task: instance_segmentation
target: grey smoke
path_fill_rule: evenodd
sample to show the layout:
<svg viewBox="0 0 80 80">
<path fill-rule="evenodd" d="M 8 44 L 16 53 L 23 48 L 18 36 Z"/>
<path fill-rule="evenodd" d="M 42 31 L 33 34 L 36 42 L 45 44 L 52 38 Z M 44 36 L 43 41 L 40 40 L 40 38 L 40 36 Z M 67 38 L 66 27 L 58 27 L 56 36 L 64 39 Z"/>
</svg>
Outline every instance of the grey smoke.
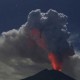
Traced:
<svg viewBox="0 0 80 80">
<path fill-rule="evenodd" d="M 67 16 L 62 13 L 59 13 L 55 10 L 50 9 L 45 13 L 41 12 L 41 10 L 37 9 L 38 10 L 33 10 L 29 13 L 28 17 L 27 22 L 23 25 L 17 30 L 16 29 L 10 30 L 6 32 L 3 32 L 0 37 L 0 61 L 5 62 L 3 63 L 7 64 L 15 69 L 17 74 L 26 75 L 24 76 L 29 76 L 45 68 L 51 68 L 50 65 L 49 60 L 48 62 L 47 54 L 44 49 L 40 48 L 36 43 L 34 39 L 30 36 L 30 31 L 34 28 L 36 28 L 42 32 L 40 33 L 45 35 L 45 40 L 48 46 L 48 48 L 51 52 L 52 51 L 54 50 L 56 53 L 58 46 L 64 48 L 66 51 L 66 47 L 68 49 L 71 47 L 67 40 L 68 40 L 69 36 L 70 36 L 70 32 L 68 32 L 67 27 Z M 79 80 L 80 72 L 80 64 L 79 66 L 80 58 L 77 56 L 75 56 L 76 54 L 74 56 L 68 57 L 64 60 L 63 72 L 73 77 L 75 76 L 76 79 Z M 59 43 L 58 39 L 59 40 L 62 39 Z"/>
<path fill-rule="evenodd" d="M 76 78 L 74 79 L 79 80 L 80 78 L 80 55 L 78 53 L 80 53 L 80 52 L 76 52 L 76 54 L 73 56 L 69 58 L 64 60 L 63 72 L 70 76 Z"/>
<path fill-rule="evenodd" d="M 40 34 L 45 36 L 44 37 L 46 43 L 48 47 L 48 49 L 51 53 L 51 51 L 58 55 L 58 59 L 59 57 L 61 60 L 63 54 L 64 55 L 68 55 L 66 54 L 71 55 L 71 53 L 66 51 L 70 51 L 71 49 L 71 44 L 67 43 L 69 42 L 67 41 L 70 35 L 70 33 L 67 29 L 67 22 L 68 24 L 67 20 L 67 16 L 62 13 L 59 13 L 55 10 L 49 9 L 51 10 L 49 10 L 45 13 L 41 12 L 41 10 L 39 9 L 35 10 L 34 10 L 29 13 L 27 21 L 28 28 L 30 31 L 35 28 L 36 29 L 37 29 L 42 33 Z"/>
</svg>

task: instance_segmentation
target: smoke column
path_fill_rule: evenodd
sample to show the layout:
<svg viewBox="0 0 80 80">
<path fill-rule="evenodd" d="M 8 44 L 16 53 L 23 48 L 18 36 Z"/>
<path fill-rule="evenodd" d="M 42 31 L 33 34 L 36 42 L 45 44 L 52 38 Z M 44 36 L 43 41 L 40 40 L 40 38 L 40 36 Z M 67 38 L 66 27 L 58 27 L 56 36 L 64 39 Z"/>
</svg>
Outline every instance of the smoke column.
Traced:
<svg viewBox="0 0 80 80">
<path fill-rule="evenodd" d="M 70 33 L 68 32 L 66 24 L 67 24 L 67 16 L 61 13 L 58 13 L 57 11 L 50 9 L 48 12 L 44 13 L 40 13 L 42 12 L 38 9 L 33 11 L 29 14 L 28 19 L 28 23 L 26 24 L 30 27 L 28 27 L 31 32 L 32 32 L 32 36 L 35 41 L 38 45 L 44 49 L 44 47 L 49 54 L 48 56 L 50 61 L 51 61 L 52 66 L 55 70 L 59 70 L 60 72 L 61 68 L 62 64 L 61 64 L 66 56 L 70 56 L 74 54 L 74 51 L 71 50 L 73 50 L 71 46 L 68 42 L 69 41 L 67 41 L 70 35 Z"/>
</svg>

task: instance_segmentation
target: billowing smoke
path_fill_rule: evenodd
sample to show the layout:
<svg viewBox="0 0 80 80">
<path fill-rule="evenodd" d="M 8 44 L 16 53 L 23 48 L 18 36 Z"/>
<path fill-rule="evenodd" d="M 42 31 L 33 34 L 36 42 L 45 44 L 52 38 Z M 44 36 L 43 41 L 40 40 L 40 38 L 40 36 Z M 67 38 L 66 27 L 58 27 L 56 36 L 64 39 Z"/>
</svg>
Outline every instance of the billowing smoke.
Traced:
<svg viewBox="0 0 80 80">
<path fill-rule="evenodd" d="M 42 36 L 43 34 L 46 43 L 49 50 L 49 51 L 53 51 L 57 54 L 60 54 L 58 52 L 61 48 L 61 53 L 63 53 L 68 50 L 69 51 L 68 49 L 71 47 L 69 43 L 67 41 L 68 37 L 69 39 L 70 33 L 71 32 L 68 32 L 66 24 L 67 24 L 67 16 L 61 13 L 58 13 L 57 11 L 50 9 L 49 11 L 45 13 L 41 13 L 41 11 L 39 10 L 31 11 L 28 17 L 28 21 L 27 25 L 30 27 L 27 27 L 31 30 L 35 28 L 39 30 L 41 34 Z"/>
<path fill-rule="evenodd" d="M 28 17 L 27 22 L 18 29 L 19 30 L 14 29 L 7 32 L 3 32 L 1 35 L 0 40 L 0 60 L 5 63 L 10 65 L 11 66 L 15 67 L 18 71 L 25 72 L 25 71 L 30 73 L 30 69 L 31 71 L 31 73 L 37 72 L 38 71 L 45 68 L 49 68 L 50 63 L 48 59 L 48 54 L 49 52 L 53 52 L 56 55 L 59 62 L 63 62 L 63 69 L 62 67 L 63 72 L 73 77 L 75 76 L 76 79 L 79 80 L 80 73 L 78 73 L 79 69 L 79 65 L 74 65 L 77 64 L 80 59 L 76 56 L 74 55 L 74 51 L 70 43 L 68 43 L 68 39 L 70 35 L 70 32 L 68 32 L 67 27 L 67 16 L 62 13 L 58 13 L 57 11 L 51 9 L 49 10 L 45 13 L 41 12 L 38 8 L 37 10 L 33 10 L 29 13 Z M 38 31 L 38 32 L 36 31 L 37 29 Z M 26 70 L 25 68 L 26 66 Z M 33 69 L 33 72 L 32 71 Z"/>
<path fill-rule="evenodd" d="M 52 61 L 54 64 L 56 60 L 58 60 L 57 62 L 62 64 L 63 60 L 64 57 L 74 55 L 74 52 L 71 45 L 67 42 L 69 41 L 67 41 L 70 35 L 70 32 L 68 32 L 67 28 L 66 24 L 67 26 L 67 16 L 61 13 L 58 13 L 57 11 L 50 9 L 48 12 L 44 13 L 40 13 L 42 12 L 38 9 L 39 10 L 31 11 L 28 17 L 28 21 L 27 26 L 28 24 L 28 29 L 32 32 L 32 36 L 34 39 L 39 45 L 40 46 L 43 48 L 45 48 L 45 46 L 46 44 L 46 47 L 49 53 L 52 52 L 53 52 L 54 55 L 55 53 L 55 59 L 57 59 Z M 44 46 L 42 45 L 41 44 L 41 43 L 44 44 Z M 41 42 L 40 40 L 41 38 Z M 52 60 L 51 58 L 50 60 Z M 57 65 L 56 66 L 57 68 Z"/>
<path fill-rule="evenodd" d="M 75 56 L 69 57 L 68 58 L 64 60 L 63 71 L 65 73 L 70 76 L 76 78 L 74 79 L 79 80 L 80 78 L 80 54 L 79 56 L 77 51 L 76 53 L 78 54 L 73 55 Z M 79 53 L 80 53 L 80 52 L 79 51 Z"/>
</svg>

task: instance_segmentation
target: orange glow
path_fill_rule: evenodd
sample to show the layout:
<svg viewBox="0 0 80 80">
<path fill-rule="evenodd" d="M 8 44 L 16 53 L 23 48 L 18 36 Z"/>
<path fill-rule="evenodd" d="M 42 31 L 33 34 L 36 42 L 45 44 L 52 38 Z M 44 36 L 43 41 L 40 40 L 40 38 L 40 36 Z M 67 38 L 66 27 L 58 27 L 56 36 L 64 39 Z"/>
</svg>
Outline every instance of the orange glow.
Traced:
<svg viewBox="0 0 80 80">
<path fill-rule="evenodd" d="M 31 32 L 33 37 L 38 45 L 39 46 L 44 49 L 46 49 L 46 47 L 47 47 L 43 38 L 44 37 L 40 37 L 41 34 L 40 31 L 39 31 L 36 29 L 32 29 L 32 31 Z"/>
<path fill-rule="evenodd" d="M 41 35 L 39 30 L 35 29 L 32 29 L 31 32 L 32 35 L 38 45 L 39 46 L 44 49 L 47 49 L 47 44 L 46 46 L 45 41 L 43 37 L 41 36 L 40 38 L 40 34 Z M 51 63 L 53 69 L 56 70 L 61 71 L 62 69 L 62 65 L 58 60 L 57 56 L 53 53 L 51 53 L 53 52 L 49 53 L 48 57 Z"/>
<path fill-rule="evenodd" d="M 31 30 L 32 36 L 38 37 L 40 34 L 40 33 L 37 29 L 33 29 Z"/>
<path fill-rule="evenodd" d="M 48 57 L 51 63 L 53 69 L 56 70 L 61 71 L 62 69 L 62 65 L 59 61 L 58 63 L 58 60 L 55 54 L 51 53 L 49 53 Z"/>
</svg>

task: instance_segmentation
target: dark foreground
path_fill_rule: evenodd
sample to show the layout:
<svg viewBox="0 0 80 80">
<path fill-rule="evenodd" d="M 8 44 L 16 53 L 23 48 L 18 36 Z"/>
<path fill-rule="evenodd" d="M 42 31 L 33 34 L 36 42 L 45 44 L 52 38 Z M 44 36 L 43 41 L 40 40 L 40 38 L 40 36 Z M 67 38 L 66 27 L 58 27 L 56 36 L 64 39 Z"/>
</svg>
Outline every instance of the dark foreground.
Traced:
<svg viewBox="0 0 80 80">
<path fill-rule="evenodd" d="M 22 80 L 76 80 L 68 76 L 61 72 L 54 70 L 48 70 L 46 69 L 38 73 L 37 74 L 27 78 L 21 79 Z"/>
</svg>

